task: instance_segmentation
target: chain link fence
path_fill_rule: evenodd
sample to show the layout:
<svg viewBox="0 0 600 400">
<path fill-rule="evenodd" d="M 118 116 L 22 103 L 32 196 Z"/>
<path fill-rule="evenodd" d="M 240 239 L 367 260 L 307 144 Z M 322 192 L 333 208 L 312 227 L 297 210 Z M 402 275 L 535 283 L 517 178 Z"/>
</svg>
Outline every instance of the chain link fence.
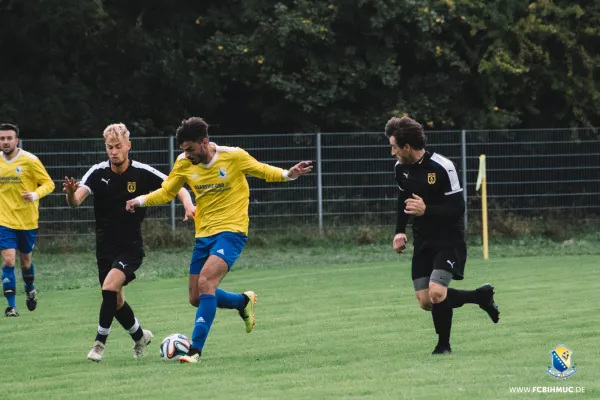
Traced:
<svg viewBox="0 0 600 400">
<path fill-rule="evenodd" d="M 394 226 L 397 191 L 393 171 L 395 160 L 391 157 L 388 139 L 381 133 L 322 133 L 318 134 L 288 134 L 257 136 L 234 135 L 210 137 L 218 145 L 242 147 L 260 161 L 286 169 L 301 160 L 314 160 L 315 172 L 291 183 L 268 183 L 249 176 L 251 230 L 284 230 L 291 227 L 308 226 L 323 229 L 352 226 Z M 467 204 L 467 217 L 476 221 L 479 217 L 481 203 L 475 190 L 479 154 L 486 154 L 489 210 L 491 219 L 510 215 L 519 218 L 600 218 L 600 133 L 594 129 L 557 129 L 553 130 L 508 130 L 427 132 L 430 151 L 441 153 L 452 160 L 461 172 Z M 61 190 L 65 175 L 80 179 L 91 166 L 107 159 L 103 138 L 89 139 L 41 140 L 22 140 L 22 146 L 39 157 L 56 183 L 56 191 L 40 202 L 40 235 L 72 234 L 92 231 L 94 222 L 92 201 L 88 200 L 78 209 L 68 208 Z M 172 136 L 144 138 L 132 138 L 131 159 L 146 163 L 168 174 L 179 151 Z M 161 221 L 176 228 L 182 223 L 183 207 L 177 202 L 150 209 L 146 219 Z"/>
</svg>

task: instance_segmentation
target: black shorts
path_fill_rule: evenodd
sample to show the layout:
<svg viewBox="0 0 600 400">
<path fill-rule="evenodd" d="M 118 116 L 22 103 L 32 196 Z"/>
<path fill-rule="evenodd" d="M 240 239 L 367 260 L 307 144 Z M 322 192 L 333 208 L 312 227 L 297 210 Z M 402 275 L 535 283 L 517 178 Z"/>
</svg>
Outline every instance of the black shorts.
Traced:
<svg viewBox="0 0 600 400">
<path fill-rule="evenodd" d="M 99 282 L 101 287 L 111 269 L 115 268 L 121 270 L 125 275 L 126 279 L 124 285 L 126 285 L 136 278 L 135 272 L 142 264 L 144 255 L 143 252 L 135 251 L 128 251 L 120 254 L 113 259 L 102 258 L 97 260 Z"/>
<path fill-rule="evenodd" d="M 412 260 L 412 277 L 413 281 L 420 278 L 430 277 L 434 269 L 440 269 L 452 273 L 453 279 L 458 280 L 464 279 L 464 270 L 467 257 L 466 243 L 440 244 L 434 244 L 426 243 L 415 243 L 414 252 Z"/>
</svg>

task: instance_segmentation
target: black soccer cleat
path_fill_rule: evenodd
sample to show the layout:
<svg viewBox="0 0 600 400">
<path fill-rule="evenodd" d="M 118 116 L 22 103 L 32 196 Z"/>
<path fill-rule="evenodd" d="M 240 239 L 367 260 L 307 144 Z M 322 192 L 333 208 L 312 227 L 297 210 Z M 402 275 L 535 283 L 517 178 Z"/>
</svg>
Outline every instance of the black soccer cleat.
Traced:
<svg viewBox="0 0 600 400">
<path fill-rule="evenodd" d="M 27 292 L 26 293 L 26 305 L 29 311 L 33 311 L 36 309 L 37 305 L 37 293 L 35 289 L 31 290 L 33 291 Z"/>
<path fill-rule="evenodd" d="M 486 311 L 489 316 L 494 323 L 498 323 L 500 314 L 498 306 L 495 302 L 493 297 L 495 293 L 494 288 L 491 284 L 487 283 L 476 289 L 480 293 L 481 297 L 481 301 L 479 306 L 482 310 Z"/>
<path fill-rule="evenodd" d="M 5 311 L 5 316 L 8 317 L 15 317 L 19 316 L 19 314 L 16 308 L 14 307 L 7 307 Z"/>
<path fill-rule="evenodd" d="M 432 355 L 440 355 L 451 354 L 452 352 L 451 348 L 449 345 L 448 347 L 444 346 L 436 346 L 433 352 L 432 351 Z"/>
</svg>

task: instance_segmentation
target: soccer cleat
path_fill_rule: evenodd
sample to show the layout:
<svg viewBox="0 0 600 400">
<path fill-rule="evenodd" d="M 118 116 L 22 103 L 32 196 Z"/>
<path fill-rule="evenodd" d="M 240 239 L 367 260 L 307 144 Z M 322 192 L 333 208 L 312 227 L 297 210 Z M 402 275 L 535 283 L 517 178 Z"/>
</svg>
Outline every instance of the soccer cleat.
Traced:
<svg viewBox="0 0 600 400">
<path fill-rule="evenodd" d="M 436 346 L 433 352 L 432 351 L 432 355 L 438 355 L 451 354 L 452 352 L 451 347 L 441 346 Z"/>
<path fill-rule="evenodd" d="M 249 300 L 243 309 L 239 311 L 240 316 L 244 321 L 247 333 L 252 332 L 255 324 L 255 315 L 254 311 L 255 305 L 257 301 L 257 295 L 252 291 L 247 291 L 243 293 Z"/>
<path fill-rule="evenodd" d="M 37 305 L 37 293 L 35 289 L 31 290 L 33 291 L 27 292 L 26 293 L 26 304 L 29 311 L 33 311 L 36 309 Z"/>
<path fill-rule="evenodd" d="M 200 361 L 200 355 L 201 354 L 196 351 L 190 351 L 184 356 L 182 356 L 178 359 L 180 363 L 199 363 Z M 194 354 L 189 354 L 192 353 Z"/>
<path fill-rule="evenodd" d="M 8 317 L 15 317 L 19 316 L 18 310 L 14 307 L 7 307 L 5 311 L 5 316 Z"/>
<path fill-rule="evenodd" d="M 134 359 L 138 359 L 142 358 L 145 354 L 146 349 L 148 344 L 150 344 L 153 337 L 153 333 L 149 330 L 145 330 L 144 328 L 143 332 L 143 336 L 140 340 L 135 342 L 134 347 Z"/>
<path fill-rule="evenodd" d="M 87 356 L 88 360 L 99 362 L 102 360 L 105 347 L 105 344 L 99 341 L 95 341 L 94 345 L 90 351 Z"/>
<path fill-rule="evenodd" d="M 481 298 L 480 308 L 487 312 L 489 316 L 494 323 L 498 323 L 500 313 L 497 305 L 494 300 L 494 288 L 491 284 L 487 283 L 476 289 L 476 290 L 480 292 Z"/>
</svg>

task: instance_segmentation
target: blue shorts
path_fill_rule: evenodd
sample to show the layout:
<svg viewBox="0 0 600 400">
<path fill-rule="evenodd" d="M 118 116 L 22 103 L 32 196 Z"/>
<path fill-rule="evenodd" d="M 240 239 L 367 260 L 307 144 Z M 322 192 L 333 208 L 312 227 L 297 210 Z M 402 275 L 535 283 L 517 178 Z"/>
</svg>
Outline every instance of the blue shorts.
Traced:
<svg viewBox="0 0 600 400">
<path fill-rule="evenodd" d="M 199 274 L 206 261 L 210 255 L 214 255 L 223 259 L 228 266 L 229 271 L 241 253 L 248 239 L 246 235 L 240 233 L 228 232 L 222 232 L 211 236 L 200 238 L 197 237 L 191 260 L 189 274 Z"/>
<path fill-rule="evenodd" d="M 19 230 L 0 226 L 0 250 L 11 249 L 16 249 L 23 254 L 30 254 L 34 248 L 37 233 L 37 229 L 27 230 Z"/>
</svg>

